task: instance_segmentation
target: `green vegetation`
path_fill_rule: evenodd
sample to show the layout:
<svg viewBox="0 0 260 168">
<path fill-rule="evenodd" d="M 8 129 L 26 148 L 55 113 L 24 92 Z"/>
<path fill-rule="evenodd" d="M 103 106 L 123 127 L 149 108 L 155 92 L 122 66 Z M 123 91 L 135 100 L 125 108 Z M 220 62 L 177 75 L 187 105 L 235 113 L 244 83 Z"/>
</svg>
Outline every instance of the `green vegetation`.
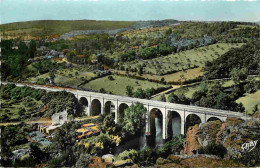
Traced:
<svg viewBox="0 0 260 168">
<path fill-rule="evenodd" d="M 141 104 L 135 104 L 137 105 L 132 105 L 126 109 L 124 113 L 125 113 L 122 125 L 123 125 L 122 129 L 127 133 L 133 135 L 141 129 L 142 123 L 142 117 L 144 113 L 148 110 Z"/>
<path fill-rule="evenodd" d="M 74 110 L 78 107 L 78 102 L 75 96 L 72 94 L 64 91 L 60 92 L 46 92 L 45 90 L 35 89 L 27 86 L 21 87 L 17 87 L 14 85 L 7 84 L 9 85 L 1 85 L 1 97 L 2 107 L 0 110 L 0 118 L 1 122 L 16 121 L 26 121 L 38 118 L 43 116 L 48 117 L 55 113 L 61 112 L 66 109 L 69 114 L 74 114 Z M 80 107 L 77 111 L 76 115 L 81 115 Z M 46 106 L 44 109 L 44 104 Z"/>
<path fill-rule="evenodd" d="M 99 91 L 102 87 L 106 92 L 119 95 L 125 95 L 126 84 L 133 87 L 133 91 L 135 91 L 139 88 L 147 89 L 148 88 L 152 88 L 152 87 L 156 89 L 160 87 L 166 87 L 166 85 L 164 85 L 147 81 L 134 79 L 130 78 L 113 75 L 113 80 L 111 80 L 107 77 L 104 77 L 97 79 L 91 81 L 82 86 L 84 88 Z"/>
<path fill-rule="evenodd" d="M 217 144 L 213 142 L 214 143 L 211 143 L 206 146 L 199 149 L 199 153 L 202 154 L 209 154 L 216 155 L 222 158 L 223 158 L 226 153 L 227 153 L 227 149 L 221 144 Z"/>
<path fill-rule="evenodd" d="M 0 25 L 0 30 L 2 31 L 6 31 L 3 33 L 9 34 L 8 30 L 9 31 L 16 36 L 25 35 L 22 33 L 27 33 L 31 36 L 39 37 L 59 34 L 63 34 L 71 31 L 82 30 L 91 30 L 108 29 L 112 29 L 125 28 L 130 26 L 134 24 L 136 22 L 118 21 L 106 21 L 84 20 L 67 21 L 65 19 L 64 21 L 58 20 L 43 20 L 41 21 L 37 21 L 19 22 L 7 24 Z"/>
<path fill-rule="evenodd" d="M 143 73 L 154 74 L 161 75 L 193 68 L 198 67 L 204 67 L 205 63 L 209 61 L 212 61 L 228 51 L 232 48 L 236 48 L 241 46 L 244 44 L 235 44 L 217 43 L 219 44 L 215 44 L 208 46 L 194 49 L 185 51 L 175 54 L 171 54 L 167 56 L 155 58 L 150 60 L 138 60 L 130 62 L 124 63 L 124 67 L 130 71 L 132 69 L 138 69 L 138 66 L 142 65 L 143 69 Z"/>
<path fill-rule="evenodd" d="M 57 85 L 64 86 L 68 86 L 73 88 L 77 88 L 81 83 L 91 80 L 96 77 L 97 77 L 98 74 L 95 74 L 93 71 L 92 73 L 90 68 L 80 67 L 73 67 L 75 68 L 71 68 L 61 69 L 57 70 L 54 74 L 55 75 L 54 82 Z M 32 77 L 26 80 L 28 81 L 28 82 L 40 84 L 48 84 L 49 82 L 50 77 L 50 73 L 46 73 L 36 77 Z"/>
<path fill-rule="evenodd" d="M 260 47 L 260 43 L 259 41 L 256 41 L 248 43 L 240 48 L 233 49 L 224 54 L 212 62 L 206 65 L 205 70 L 208 71 L 208 78 L 219 78 L 230 77 L 231 75 L 231 71 L 235 68 L 239 70 L 239 69 L 246 68 L 247 72 L 253 71 L 257 70 L 259 66 L 258 65 L 260 61 L 260 53 L 259 51 Z"/>
<path fill-rule="evenodd" d="M 257 91 L 257 92 L 249 94 L 245 94 L 245 96 L 243 96 L 236 100 L 237 103 L 242 103 L 245 108 L 246 113 L 249 114 L 253 114 L 254 110 L 254 107 L 257 106 L 258 106 L 258 109 L 260 109 L 260 90 Z"/>
<path fill-rule="evenodd" d="M 43 102 L 41 100 L 42 96 L 46 93 L 42 90 L 37 90 L 27 87 L 15 87 L 15 85 L 1 85 L 1 102 L 0 117 L 1 122 L 16 121 L 22 121 L 31 119 L 39 117 L 42 115 L 40 111 L 43 106 Z"/>
</svg>

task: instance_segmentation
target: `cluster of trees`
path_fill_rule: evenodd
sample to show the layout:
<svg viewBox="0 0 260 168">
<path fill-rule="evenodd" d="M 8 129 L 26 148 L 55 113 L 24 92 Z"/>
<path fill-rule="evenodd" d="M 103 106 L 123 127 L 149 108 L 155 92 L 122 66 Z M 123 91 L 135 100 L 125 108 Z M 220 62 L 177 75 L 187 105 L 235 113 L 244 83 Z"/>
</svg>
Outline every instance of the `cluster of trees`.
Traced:
<svg viewBox="0 0 260 168">
<path fill-rule="evenodd" d="M 122 160 L 131 159 L 134 163 L 138 164 L 138 166 L 142 167 L 144 166 L 145 167 L 154 165 L 158 159 L 159 158 L 168 158 L 168 156 L 177 152 L 178 154 L 182 149 L 183 147 L 184 137 L 180 136 L 177 136 L 168 141 L 158 150 L 151 148 L 148 147 L 141 151 L 133 150 L 127 150 L 121 153 L 117 156 L 117 158 Z"/>
<path fill-rule="evenodd" d="M 186 38 L 190 39 L 194 38 L 198 38 L 202 37 L 206 34 L 217 39 L 218 39 L 224 34 L 229 34 L 229 30 L 236 28 L 239 25 L 254 25 L 253 23 L 249 23 L 233 22 L 218 22 L 210 23 L 196 22 L 192 22 L 190 23 L 186 23 L 182 25 L 177 29 L 174 32 L 175 34 L 181 38 Z"/>
<path fill-rule="evenodd" d="M 28 48 L 24 42 L 20 42 L 18 50 L 14 49 L 12 49 L 13 45 L 13 40 L 4 40 L 2 41 L 1 42 L 2 60 L 1 75 L 3 79 L 5 79 L 9 76 L 11 76 L 14 78 L 19 78 L 22 76 L 22 72 L 25 67 L 26 67 L 28 58 L 30 57 L 30 49 Z"/>
<path fill-rule="evenodd" d="M 74 94 L 64 91 L 60 91 L 62 92 L 48 92 L 46 95 L 45 93 L 41 99 L 42 102 L 47 105 L 47 108 L 45 112 L 44 116 L 50 116 L 54 114 L 62 111 L 67 110 L 68 114 L 71 114 L 76 115 L 76 108 L 74 108 L 79 106 L 77 99 Z"/>
<path fill-rule="evenodd" d="M 205 69 L 207 72 L 207 77 L 212 79 L 217 78 L 221 78 L 230 77 L 231 75 L 231 71 L 235 68 L 241 70 L 239 69 L 245 68 L 249 72 L 254 71 L 258 71 L 259 73 L 260 65 L 259 66 L 260 58 L 260 41 L 254 41 L 244 45 L 240 48 L 231 49 L 231 50 L 219 57 L 217 59 L 210 63 L 206 63 L 206 65 Z"/>
<path fill-rule="evenodd" d="M 197 91 L 192 95 L 192 99 L 191 102 L 195 105 L 204 107 L 220 109 L 224 110 L 228 110 L 235 111 L 244 112 L 245 109 L 242 103 L 237 104 L 236 102 L 235 102 L 238 97 L 237 96 L 241 95 L 240 90 L 241 89 L 234 89 L 231 94 L 226 93 L 225 90 L 219 82 L 217 82 L 214 86 L 210 87 L 208 87 L 207 82 L 205 80 L 201 82 L 201 86 L 199 91 Z"/>
<path fill-rule="evenodd" d="M 12 150 L 16 149 L 17 146 L 26 144 L 27 143 L 28 143 L 27 137 L 26 137 L 28 133 L 32 131 L 36 128 L 37 128 L 37 125 L 27 125 L 23 123 L 21 123 L 15 126 L 9 126 L 1 127 L 1 137 L 0 141 L 1 145 L 1 155 L 2 157 L 1 162 L 1 166 L 7 167 L 12 166 L 12 167 L 19 166 L 33 166 L 25 163 L 22 163 L 17 160 L 13 160 L 9 159 L 13 156 Z"/>
<path fill-rule="evenodd" d="M 53 139 L 53 143 L 51 151 L 56 151 L 60 154 L 47 161 L 46 167 L 67 167 L 76 166 L 76 165 L 80 167 L 87 167 L 89 163 L 89 158 L 90 156 L 84 146 L 85 145 L 78 145 L 78 143 L 76 143 L 76 135 L 77 137 L 76 130 L 81 127 L 79 123 L 70 122 L 62 125 L 56 133 Z"/>
<path fill-rule="evenodd" d="M 1 121 L 9 121 L 11 117 L 6 110 L 5 107 L 9 107 L 13 104 L 18 103 L 22 103 L 25 107 L 20 108 L 18 113 L 19 117 L 19 120 L 22 120 L 44 116 L 50 116 L 58 112 L 65 110 L 70 114 L 75 115 L 81 115 L 81 110 L 82 112 L 81 106 L 78 102 L 76 96 L 71 93 L 63 91 L 61 92 L 47 92 L 44 90 L 31 88 L 26 86 L 22 87 L 17 87 L 11 83 L 7 85 L 1 85 L 1 99 L 5 100 L 6 103 L 2 104 L 3 108 L 1 110 L 1 115 L 0 117 Z M 46 109 L 43 114 L 41 111 L 46 104 Z M 36 103 L 36 101 L 39 102 L 40 103 Z"/>
<path fill-rule="evenodd" d="M 53 62 L 49 60 L 45 60 L 37 63 L 32 63 L 32 65 L 37 71 L 35 72 L 34 70 L 28 69 L 28 66 L 31 62 L 28 61 L 29 58 L 31 58 L 35 57 L 36 50 L 37 44 L 36 46 L 36 41 L 32 40 L 30 42 L 28 46 L 22 41 L 7 40 L 3 40 L 1 43 L 2 55 L 2 65 L 1 71 L 2 79 L 6 80 L 13 80 L 15 81 L 21 79 L 26 79 L 27 77 L 34 76 L 44 73 L 57 69 L 66 67 L 64 63 L 60 64 Z M 11 48 L 15 45 L 19 46 L 18 47 L 18 49 L 15 49 Z"/>
<path fill-rule="evenodd" d="M 197 39 L 179 39 L 179 37 L 174 34 L 171 34 L 173 35 L 169 36 L 166 42 L 169 46 L 173 47 L 174 51 L 176 52 L 199 47 L 205 46 L 216 43 L 216 40 L 213 38 L 205 35 L 204 37 Z"/>
<path fill-rule="evenodd" d="M 152 95 L 154 95 L 156 92 L 157 91 L 153 88 L 148 88 L 144 90 L 145 89 L 139 88 L 134 92 L 133 89 L 133 87 L 128 85 L 127 87 L 126 85 L 126 95 L 130 97 L 134 97 L 144 99 L 150 99 Z"/>
<path fill-rule="evenodd" d="M 99 122 L 100 123 L 102 123 L 99 126 L 100 130 L 104 133 L 108 132 L 110 134 L 116 134 L 120 133 L 121 135 L 124 134 L 126 136 L 130 135 L 128 136 L 134 135 L 138 133 L 142 127 L 144 122 L 142 122 L 143 120 L 144 115 L 147 110 L 142 104 L 138 103 L 134 105 L 132 105 L 124 110 L 124 114 L 126 115 L 120 116 L 124 118 L 122 118 L 120 124 L 118 124 L 116 125 L 114 121 L 114 117 L 112 114 L 108 114 L 104 116 L 102 114 Z M 114 127 L 115 127 L 117 131 L 112 131 Z"/>
<path fill-rule="evenodd" d="M 4 122 L 10 121 L 11 117 L 13 120 L 17 120 L 19 121 L 37 117 L 39 117 L 42 115 L 40 111 L 42 106 L 35 102 L 36 101 L 40 101 L 43 95 L 47 93 L 43 90 L 39 90 L 33 89 L 29 87 L 17 87 L 14 85 L 11 84 L 7 85 L 1 85 L 1 91 L 0 89 L 1 95 L 1 100 L 5 100 L 2 104 L 0 119 L 3 123 Z M 18 116 L 15 118 L 13 117 L 14 113 L 7 108 L 10 108 L 13 104 L 17 104 L 18 103 L 22 104 L 22 106 L 18 108 L 18 112 L 19 113 L 14 116 Z"/>
</svg>

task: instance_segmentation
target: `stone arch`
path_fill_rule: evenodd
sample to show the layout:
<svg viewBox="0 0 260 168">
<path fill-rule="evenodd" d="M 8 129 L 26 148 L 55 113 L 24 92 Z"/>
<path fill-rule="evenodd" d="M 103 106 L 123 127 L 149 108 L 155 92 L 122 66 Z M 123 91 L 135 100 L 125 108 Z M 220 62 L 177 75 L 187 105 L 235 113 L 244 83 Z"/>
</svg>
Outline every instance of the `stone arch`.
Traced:
<svg viewBox="0 0 260 168">
<path fill-rule="evenodd" d="M 119 114 L 118 117 L 118 123 L 122 123 L 124 115 L 126 108 L 127 108 L 130 106 L 125 103 L 121 103 L 119 106 L 118 113 Z"/>
<path fill-rule="evenodd" d="M 88 106 L 89 104 L 87 98 L 83 97 L 82 97 L 79 99 L 79 103 L 83 106 L 89 107 Z"/>
<path fill-rule="evenodd" d="M 182 119 L 180 114 L 176 111 L 168 111 L 167 120 L 167 133 L 168 137 L 174 137 L 180 135 L 182 130 L 181 125 Z"/>
<path fill-rule="evenodd" d="M 93 99 L 91 103 L 91 115 L 93 116 L 100 115 L 101 114 L 101 110 L 102 106 L 100 101 L 97 99 Z"/>
<path fill-rule="evenodd" d="M 216 117 L 209 117 L 207 120 L 207 122 L 211 121 L 215 121 L 218 120 L 222 122 L 222 120 L 220 118 Z"/>
<path fill-rule="evenodd" d="M 107 114 L 111 114 L 115 117 L 116 108 L 115 104 L 111 101 L 107 101 L 105 104 L 104 110 L 104 114 L 107 115 Z"/>
<path fill-rule="evenodd" d="M 192 114 L 190 114 L 186 116 L 185 128 L 185 132 L 187 132 L 187 131 L 190 126 L 194 126 L 194 125 L 202 123 L 202 119 L 196 114 L 190 113 Z"/>
<path fill-rule="evenodd" d="M 154 108 L 150 110 L 150 134 L 153 136 L 158 136 L 160 133 L 162 137 L 163 129 L 163 114 L 161 110 L 157 108 Z"/>
<path fill-rule="evenodd" d="M 79 106 L 78 107 L 80 111 L 80 112 L 84 112 L 87 116 L 88 115 L 88 111 L 89 105 L 88 99 L 85 97 L 80 97 L 79 101 L 77 102 L 79 102 Z"/>
</svg>

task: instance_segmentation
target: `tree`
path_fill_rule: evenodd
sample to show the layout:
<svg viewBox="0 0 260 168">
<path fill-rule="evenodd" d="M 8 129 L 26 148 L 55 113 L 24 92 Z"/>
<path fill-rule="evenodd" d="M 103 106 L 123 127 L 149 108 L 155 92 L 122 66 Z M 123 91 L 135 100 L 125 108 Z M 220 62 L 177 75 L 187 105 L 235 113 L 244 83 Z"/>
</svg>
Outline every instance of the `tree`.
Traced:
<svg viewBox="0 0 260 168">
<path fill-rule="evenodd" d="M 105 118 L 102 118 L 101 116 L 102 120 L 99 125 L 100 130 L 104 133 L 105 133 L 109 130 L 112 130 L 113 127 L 115 127 L 115 123 L 114 118 L 112 114 L 109 114 L 103 117 Z"/>
<path fill-rule="evenodd" d="M 145 114 L 147 110 L 142 104 L 138 103 L 134 105 L 132 105 L 125 110 L 125 115 L 123 119 L 123 130 L 127 133 L 134 135 L 139 129 L 140 131 L 142 120 L 143 115 Z"/>
<path fill-rule="evenodd" d="M 172 28 L 169 28 L 166 32 L 166 36 L 169 36 L 172 32 Z"/>
<path fill-rule="evenodd" d="M 189 105 L 190 104 L 190 100 L 186 97 L 184 97 L 186 96 L 182 94 L 180 95 L 176 95 L 173 93 L 169 95 L 168 100 L 169 102 L 174 103 L 184 104 Z"/>
<path fill-rule="evenodd" d="M 140 152 L 139 157 L 139 165 L 142 166 L 149 166 L 155 163 L 157 158 L 158 158 L 158 156 L 155 149 L 149 148 L 145 148 L 144 150 Z"/>
<path fill-rule="evenodd" d="M 81 154 L 80 155 L 80 156 L 75 165 L 77 168 L 83 168 L 88 167 L 88 166 L 90 162 L 89 160 L 90 156 L 91 155 L 83 153 Z"/>
<path fill-rule="evenodd" d="M 161 95 L 160 99 L 162 102 L 166 102 L 166 98 L 165 95 Z"/>
<path fill-rule="evenodd" d="M 36 145 L 31 143 L 30 146 L 30 157 L 34 159 L 32 160 L 34 160 L 36 164 L 41 163 L 45 160 L 43 159 L 46 159 L 46 155 L 47 157 L 46 153 L 45 153 Z"/>
<path fill-rule="evenodd" d="M 126 95 L 130 97 L 134 96 L 133 95 L 133 87 L 128 85 L 127 87 L 126 85 Z"/>
<path fill-rule="evenodd" d="M 114 80 L 113 76 L 108 76 L 109 81 L 110 80 Z"/>
<path fill-rule="evenodd" d="M 36 44 L 35 40 L 31 40 L 29 46 L 29 48 L 30 58 L 34 58 L 36 50 Z"/>
<path fill-rule="evenodd" d="M 208 90 L 208 80 L 205 78 L 204 77 L 200 84 L 200 91 L 204 93 L 206 93 Z"/>
<path fill-rule="evenodd" d="M 54 141 L 56 144 L 57 150 L 58 148 L 61 152 L 65 152 L 66 153 L 69 148 L 73 148 L 72 147 L 76 142 L 76 133 L 75 129 L 76 129 L 72 122 L 68 123 L 66 123 L 62 125 L 56 133 L 54 137 Z"/>
<path fill-rule="evenodd" d="M 134 97 L 143 99 L 146 98 L 146 95 L 143 89 L 142 88 L 138 88 L 134 94 L 133 95 Z"/>
<path fill-rule="evenodd" d="M 54 80 L 56 76 L 55 77 L 56 69 L 55 71 L 54 69 L 50 71 L 50 83 L 53 84 L 54 84 Z"/>
<path fill-rule="evenodd" d="M 248 75 L 248 70 L 245 68 L 240 69 L 234 68 L 233 68 L 231 72 L 231 78 L 234 82 L 236 84 L 240 84 L 240 82 L 246 79 Z"/>
<path fill-rule="evenodd" d="M 138 73 L 139 75 L 143 74 L 143 66 L 142 65 L 138 65 Z"/>
</svg>

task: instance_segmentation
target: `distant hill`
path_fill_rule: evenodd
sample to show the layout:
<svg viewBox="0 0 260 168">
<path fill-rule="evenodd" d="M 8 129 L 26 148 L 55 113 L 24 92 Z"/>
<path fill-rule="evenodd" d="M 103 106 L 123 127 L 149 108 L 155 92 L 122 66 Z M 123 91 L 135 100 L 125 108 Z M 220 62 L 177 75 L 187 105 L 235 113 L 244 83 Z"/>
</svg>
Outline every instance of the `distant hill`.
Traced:
<svg viewBox="0 0 260 168">
<path fill-rule="evenodd" d="M 0 25 L 1 32 L 5 32 L 5 34 L 11 37 L 22 36 L 40 36 L 60 35 L 71 32 L 75 31 L 79 31 L 84 30 L 82 31 L 93 30 L 106 30 L 129 29 L 135 29 L 148 27 L 153 26 L 164 26 L 179 22 L 175 20 L 150 21 L 107 21 L 85 20 L 41 20 L 39 21 L 34 21 L 18 22 Z"/>
<path fill-rule="evenodd" d="M 259 25 L 260 27 L 260 21 L 256 23 Z"/>
<path fill-rule="evenodd" d="M 45 36 L 57 34 L 63 34 L 71 31 L 82 30 L 93 30 L 108 29 L 112 29 L 125 28 L 135 24 L 135 22 L 121 21 L 106 21 L 84 20 L 77 20 L 73 21 L 61 20 L 43 20 L 39 21 L 36 21 L 18 22 L 0 25 L 0 30 L 9 33 L 19 33 L 19 34 L 23 33 L 28 34 L 32 36 Z"/>
</svg>

